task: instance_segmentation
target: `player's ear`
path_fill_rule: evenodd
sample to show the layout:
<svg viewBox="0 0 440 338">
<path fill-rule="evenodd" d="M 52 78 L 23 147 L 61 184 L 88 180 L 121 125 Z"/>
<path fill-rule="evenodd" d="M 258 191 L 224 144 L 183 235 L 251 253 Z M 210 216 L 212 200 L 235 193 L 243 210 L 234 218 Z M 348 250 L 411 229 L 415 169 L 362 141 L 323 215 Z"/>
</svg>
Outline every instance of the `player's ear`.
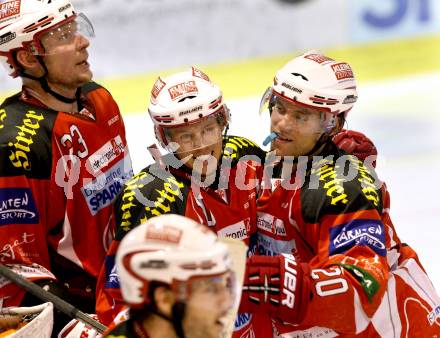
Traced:
<svg viewBox="0 0 440 338">
<path fill-rule="evenodd" d="M 20 66 L 27 72 L 33 75 L 39 76 L 42 70 L 42 67 L 39 61 L 36 57 L 36 56 L 31 53 L 27 50 L 23 49 L 20 50 L 15 53 L 15 57 Z"/>
<path fill-rule="evenodd" d="M 333 136 L 337 134 L 342 130 L 345 123 L 345 119 L 343 114 L 341 114 L 337 116 L 335 120 L 335 125 L 332 130 L 331 129 L 330 135 Z"/>
<path fill-rule="evenodd" d="M 172 316 L 172 310 L 173 306 L 176 301 L 176 298 L 173 292 L 170 288 L 164 286 L 160 286 L 155 289 L 154 294 L 154 300 L 158 311 L 168 316 Z"/>
</svg>

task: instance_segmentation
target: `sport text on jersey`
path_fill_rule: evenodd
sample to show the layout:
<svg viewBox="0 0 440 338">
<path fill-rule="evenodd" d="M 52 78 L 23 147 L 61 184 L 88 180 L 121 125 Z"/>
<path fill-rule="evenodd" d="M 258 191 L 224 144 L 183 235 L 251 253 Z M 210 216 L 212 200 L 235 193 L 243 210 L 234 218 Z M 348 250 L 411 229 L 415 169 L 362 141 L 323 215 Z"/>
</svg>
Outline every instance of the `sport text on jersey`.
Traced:
<svg viewBox="0 0 440 338">
<path fill-rule="evenodd" d="M 0 188 L 0 226 L 11 224 L 38 224 L 39 220 L 39 216 L 31 189 L 27 188 Z"/>
</svg>

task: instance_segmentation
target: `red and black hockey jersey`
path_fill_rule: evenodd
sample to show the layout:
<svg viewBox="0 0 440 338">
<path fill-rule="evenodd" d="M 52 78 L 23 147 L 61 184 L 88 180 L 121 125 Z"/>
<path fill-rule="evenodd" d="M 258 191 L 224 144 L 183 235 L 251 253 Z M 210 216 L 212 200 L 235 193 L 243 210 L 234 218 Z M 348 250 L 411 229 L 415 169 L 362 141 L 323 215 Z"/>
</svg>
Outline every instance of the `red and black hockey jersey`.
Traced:
<svg viewBox="0 0 440 338">
<path fill-rule="evenodd" d="M 81 111 L 75 114 L 51 110 L 30 96 L 24 87 L 22 92 L 7 99 L 0 108 L 0 261 L 30 280 L 54 277 L 50 260 L 55 256 L 60 257 L 56 261 L 62 261 L 96 279 L 101 268 L 105 253 L 114 234 L 114 224 L 112 218 L 112 202 L 122 188 L 124 181 L 133 174 L 126 145 L 124 125 L 117 104 L 105 89 L 94 83 L 89 83 L 81 88 Z M 0 299 L 4 299 L 6 305 L 19 305 L 23 295 L 20 288 L 0 278 Z M 67 275 L 69 269 L 64 266 L 58 270 Z M 49 255 L 49 243 L 53 253 Z"/>
<path fill-rule="evenodd" d="M 224 148 L 222 162 L 214 181 L 204 185 L 196 182 L 191 176 L 191 172 L 184 166 L 180 166 L 179 161 L 172 153 L 163 158 L 163 162 L 167 165 L 167 170 L 163 169 L 160 164 L 153 164 L 143 170 L 129 181 L 115 203 L 115 211 L 117 222 L 117 233 L 106 258 L 104 269 L 99 278 L 97 302 L 97 313 L 99 317 L 105 324 L 109 324 L 123 307 L 119 286 L 119 281 L 115 267 L 115 255 L 120 242 L 127 232 L 149 218 L 168 213 L 184 215 L 198 222 L 206 225 L 220 236 L 236 238 L 248 244 L 250 253 L 254 252 L 256 248 L 255 232 L 256 228 L 256 201 L 261 171 L 261 164 L 264 159 L 264 152 L 252 142 L 242 137 L 228 136 L 224 139 Z M 251 330 L 250 325 L 252 316 L 248 314 L 242 314 L 237 320 L 237 332 Z M 247 155 L 247 159 L 241 160 Z"/>
<path fill-rule="evenodd" d="M 296 326 L 274 320 L 274 329 L 278 335 L 288 337 L 332 337 L 342 333 L 355 333 L 365 329 L 381 301 L 385 290 L 388 277 L 387 246 L 391 240 L 384 221 L 388 220 L 383 211 L 383 202 L 385 191 L 380 186 L 373 169 L 365 167 L 356 157 L 343 153 L 333 144 L 328 144 L 321 155 L 296 163 L 296 169 L 284 161 L 275 167 L 271 182 L 259 200 L 258 213 L 259 253 L 265 255 L 277 255 L 283 253 L 292 253 L 301 261 L 309 263 L 312 270 L 310 280 L 313 296 L 309 303 L 306 317 L 302 325 Z"/>
</svg>

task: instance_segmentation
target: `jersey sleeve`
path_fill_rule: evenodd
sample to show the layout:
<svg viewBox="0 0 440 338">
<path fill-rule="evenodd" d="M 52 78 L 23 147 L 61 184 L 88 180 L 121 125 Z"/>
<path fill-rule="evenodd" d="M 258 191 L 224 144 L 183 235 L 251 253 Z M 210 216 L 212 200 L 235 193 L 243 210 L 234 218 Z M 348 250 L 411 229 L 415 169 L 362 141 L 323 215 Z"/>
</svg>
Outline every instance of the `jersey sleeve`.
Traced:
<svg viewBox="0 0 440 338">
<path fill-rule="evenodd" d="M 62 219 L 63 214 L 54 212 L 49 218 L 48 210 L 53 191 L 50 179 L 52 158 L 51 149 L 51 132 L 55 116 L 43 108 L 32 107 L 19 100 L 19 95 L 15 95 L 4 102 L 0 107 L 0 263 L 7 265 L 13 271 L 30 280 L 55 278 L 49 270 L 50 266 L 46 237 L 50 224 Z M 0 278 L 0 304 L 3 299 L 3 306 L 15 306 L 19 305 L 24 294 L 23 290 L 3 278 Z M 57 208 L 58 202 L 54 197 L 51 206 Z"/>
<path fill-rule="evenodd" d="M 329 328 L 341 333 L 357 333 L 365 329 L 380 303 L 386 288 L 388 276 L 387 251 L 386 246 L 389 241 L 383 222 L 383 212 L 382 194 L 380 188 L 374 185 L 374 175 L 355 158 L 351 157 L 350 162 L 358 171 L 353 179 L 338 179 L 337 165 L 325 164 L 313 169 L 309 179 L 319 182 L 314 190 L 310 188 L 310 182 L 306 182 L 307 189 L 303 188 L 301 194 L 302 215 L 308 227 L 315 227 L 318 238 L 315 248 L 316 255 L 310 262 L 311 272 L 310 276 L 312 296 L 304 323 Z"/>
<path fill-rule="evenodd" d="M 108 325 L 114 320 L 115 316 L 123 310 L 124 306 L 123 300 L 120 289 L 119 277 L 118 277 L 115 264 L 115 256 L 121 240 L 130 230 L 149 219 L 156 216 L 169 213 L 184 214 L 184 209 L 187 187 L 170 174 L 162 170 L 154 164 L 142 171 L 126 183 L 121 193 L 117 198 L 114 204 L 116 223 L 116 235 L 110 246 L 98 279 L 97 288 L 97 299 L 96 310 L 101 322 Z"/>
</svg>

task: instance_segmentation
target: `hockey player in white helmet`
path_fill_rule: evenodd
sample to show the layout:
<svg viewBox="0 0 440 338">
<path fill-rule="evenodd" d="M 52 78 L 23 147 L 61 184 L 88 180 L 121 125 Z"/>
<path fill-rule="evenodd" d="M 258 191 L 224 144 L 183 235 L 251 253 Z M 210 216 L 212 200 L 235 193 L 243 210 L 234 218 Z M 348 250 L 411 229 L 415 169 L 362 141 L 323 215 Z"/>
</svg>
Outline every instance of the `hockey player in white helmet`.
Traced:
<svg viewBox="0 0 440 338">
<path fill-rule="evenodd" d="M 124 125 L 117 105 L 109 93 L 91 80 L 92 74 L 88 60 L 88 47 L 94 34 L 93 27 L 85 15 L 76 12 L 70 0 L 17 0 L 0 2 L 0 59 L 9 75 L 22 81 L 22 90 L 4 101 L 0 106 L 0 202 L 3 216 L 0 221 L 0 247 L 8 250 L 1 253 L 1 261 L 15 272 L 37 283 L 87 312 L 94 312 L 96 280 L 114 229 L 111 202 L 121 188 L 123 181 L 132 174 L 127 154 Z M 0 304 L 7 306 L 33 305 L 42 302 L 11 283 L 0 284 Z M 106 178 L 104 186 L 96 183 L 99 175 Z M 63 326 L 62 320 L 55 320 L 55 326 Z M 109 151 L 113 156 L 104 157 Z"/>
<path fill-rule="evenodd" d="M 5 2 L 1 5 L 5 14 L 0 17 L 0 34 L 1 38 L 0 53 L 0 59 L 9 75 L 13 77 L 22 76 L 24 84 L 29 86 L 39 94 L 44 101 L 56 103 L 55 99 L 64 103 L 71 105 L 77 101 L 78 89 L 81 85 L 91 80 L 92 76 L 88 62 L 86 50 L 89 44 L 88 39 L 94 37 L 94 29 L 87 17 L 83 14 L 77 14 L 71 2 L 67 0 L 41 1 L 35 0 Z M 81 40 L 74 44 L 73 40 Z M 70 66 L 73 61 L 75 67 Z M 32 81 L 38 81 L 38 85 Z"/>
<path fill-rule="evenodd" d="M 293 59 L 277 72 L 272 85 L 263 97 L 262 104 L 267 104 L 271 116 L 270 135 L 271 149 L 278 157 L 272 159 L 272 175 L 264 182 L 272 182 L 265 189 L 259 201 L 258 212 L 258 230 L 260 256 L 253 256 L 248 261 L 240 310 L 267 313 L 273 320 L 273 329 L 266 333 L 266 337 L 316 337 L 355 336 L 408 337 L 428 336 L 435 336 L 440 327 L 434 318 L 429 324 L 429 317 L 438 305 L 438 296 L 418 261 L 416 254 L 407 245 L 400 242 L 389 216 L 389 196 L 385 186 L 378 180 L 373 168 L 374 156 L 364 162 L 338 148 L 332 139 L 340 131 L 357 98 L 357 88 L 353 72 L 349 64 L 337 61 L 318 52 L 311 51 Z M 410 311 L 406 303 L 412 299 L 416 301 Z M 291 170 L 282 172 L 283 166 Z"/>
<path fill-rule="evenodd" d="M 220 242 L 215 234 L 202 225 L 183 216 L 170 214 L 153 218 L 143 223 L 128 233 L 122 241 L 117 252 L 116 261 L 124 301 L 130 306 L 130 318 L 103 336 L 110 337 L 130 337 L 209 338 L 221 337 L 224 328 L 224 319 L 233 306 L 238 300 L 240 291 L 233 271 L 231 258 L 226 245 Z"/>
<path fill-rule="evenodd" d="M 217 163 L 221 158 L 223 147 L 222 133 L 227 130 L 230 119 L 229 110 L 223 100 L 223 96 L 219 87 L 210 81 L 206 74 L 193 67 L 188 71 L 174 74 L 164 80 L 159 77 L 154 85 L 151 94 L 151 101 L 148 111 L 154 124 L 156 137 L 162 147 L 176 154 L 183 162 L 187 168 L 198 171 L 201 176 L 212 174 L 217 168 Z"/>
<path fill-rule="evenodd" d="M 261 166 L 265 153 L 253 142 L 242 137 L 227 135 L 226 130 L 230 120 L 229 111 L 224 102 L 221 90 L 199 69 L 193 67 L 188 70 L 165 77 L 160 77 L 153 86 L 148 112 L 153 122 L 157 139 L 161 146 L 168 150 L 166 154 L 134 176 L 124 187 L 115 204 L 115 214 L 117 226 L 116 235 L 107 256 L 104 270 L 100 276 L 98 286 L 97 312 L 101 321 L 107 326 L 114 320 L 123 305 L 118 282 L 118 273 L 114 263 L 114 256 L 120 241 L 128 231 L 144 221 L 161 214 L 174 213 L 189 217 L 206 226 L 220 237 L 230 237 L 243 241 L 249 248 L 249 255 L 256 251 L 256 204 Z M 252 315 L 239 313 L 237 329 L 233 336 L 239 336 L 247 332 L 253 332 Z M 241 160 L 245 155 L 249 155 L 246 160 Z"/>
</svg>

